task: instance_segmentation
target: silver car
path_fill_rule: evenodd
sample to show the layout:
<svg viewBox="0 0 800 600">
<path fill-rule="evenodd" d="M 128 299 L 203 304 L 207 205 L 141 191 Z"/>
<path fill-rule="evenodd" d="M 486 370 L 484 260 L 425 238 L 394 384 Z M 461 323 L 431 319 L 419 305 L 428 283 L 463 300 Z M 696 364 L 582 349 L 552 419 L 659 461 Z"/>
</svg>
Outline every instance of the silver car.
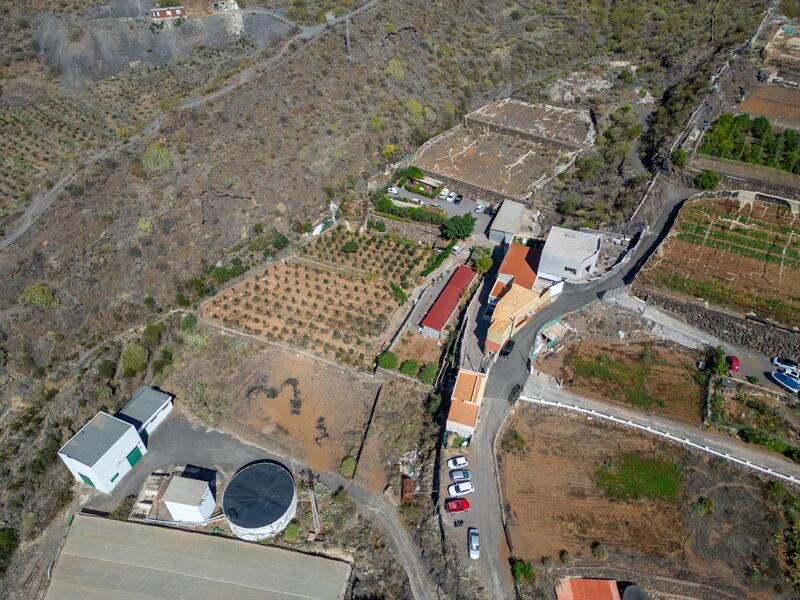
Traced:
<svg viewBox="0 0 800 600">
<path fill-rule="evenodd" d="M 447 490 L 449 497 L 462 497 L 474 492 L 474 486 L 471 482 L 467 481 L 468 482 L 456 483 L 452 484 L 448 486 Z"/>
<path fill-rule="evenodd" d="M 456 483 L 471 481 L 472 477 L 471 472 L 467 469 L 457 469 L 450 471 L 450 477 L 453 482 Z"/>
<path fill-rule="evenodd" d="M 480 556 L 480 549 L 479 530 L 476 528 L 469 528 L 467 538 L 468 536 L 468 543 L 469 555 L 470 559 L 477 560 Z"/>
</svg>

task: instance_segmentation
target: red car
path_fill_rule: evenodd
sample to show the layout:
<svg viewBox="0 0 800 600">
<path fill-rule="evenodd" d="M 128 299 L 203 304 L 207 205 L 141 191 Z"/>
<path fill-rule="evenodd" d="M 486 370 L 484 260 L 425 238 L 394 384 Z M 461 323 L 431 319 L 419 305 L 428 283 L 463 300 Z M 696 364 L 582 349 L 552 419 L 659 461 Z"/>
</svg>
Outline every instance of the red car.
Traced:
<svg viewBox="0 0 800 600">
<path fill-rule="evenodd" d="M 457 498 L 455 499 L 447 500 L 445 503 L 445 507 L 446 511 L 450 514 L 462 512 L 469 511 L 470 505 L 467 499 L 463 498 Z"/>
<path fill-rule="evenodd" d="M 735 373 L 740 370 L 740 362 L 738 358 L 734 356 L 726 356 L 726 362 L 730 372 Z"/>
</svg>

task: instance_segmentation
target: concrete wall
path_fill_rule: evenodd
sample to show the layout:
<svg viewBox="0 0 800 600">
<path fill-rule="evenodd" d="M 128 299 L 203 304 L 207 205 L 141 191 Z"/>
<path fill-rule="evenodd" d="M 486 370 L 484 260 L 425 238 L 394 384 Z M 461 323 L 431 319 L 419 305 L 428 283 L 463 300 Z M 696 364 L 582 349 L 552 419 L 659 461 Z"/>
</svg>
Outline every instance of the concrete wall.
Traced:
<svg viewBox="0 0 800 600">
<path fill-rule="evenodd" d="M 147 422 L 143 423 L 143 428 L 149 436 L 173 410 L 173 403 L 170 398 Z"/>
<path fill-rule="evenodd" d="M 458 180 L 449 177 L 440 173 L 426 169 L 420 167 L 423 172 L 429 176 L 442 181 L 444 185 L 450 189 L 461 193 L 467 198 L 474 201 L 480 200 L 483 204 L 490 203 L 498 207 L 504 201 L 508 199 L 524 203 L 530 194 L 519 198 L 506 195 L 496 191 L 483 188 Z"/>
<path fill-rule="evenodd" d="M 466 438 L 471 437 L 474 433 L 474 429 L 463 424 L 448 420 L 446 423 L 446 431 L 453 433 Z"/>
</svg>

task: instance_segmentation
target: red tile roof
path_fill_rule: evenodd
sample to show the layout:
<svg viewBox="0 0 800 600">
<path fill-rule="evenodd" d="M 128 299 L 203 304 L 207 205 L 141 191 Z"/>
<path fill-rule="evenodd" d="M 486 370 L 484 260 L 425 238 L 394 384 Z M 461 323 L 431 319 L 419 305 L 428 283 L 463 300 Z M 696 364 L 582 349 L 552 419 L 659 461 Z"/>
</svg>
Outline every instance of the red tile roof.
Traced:
<svg viewBox="0 0 800 600">
<path fill-rule="evenodd" d="M 536 278 L 536 273 L 535 269 L 538 265 L 541 252 L 538 248 L 534 248 L 516 244 L 511 244 L 499 268 L 499 273 L 512 276 L 515 284 L 522 286 L 528 289 L 532 289 Z"/>
<path fill-rule="evenodd" d="M 567 579 L 560 582 L 556 589 L 556 593 L 558 600 L 620 600 L 620 594 L 619 594 L 616 581 L 611 580 L 589 579 Z"/>
<path fill-rule="evenodd" d="M 464 291 L 473 279 L 475 275 L 475 271 L 468 267 L 462 265 L 457 268 L 425 317 L 422 322 L 422 326 L 437 331 L 441 331 L 458 305 L 460 298 Z"/>
</svg>

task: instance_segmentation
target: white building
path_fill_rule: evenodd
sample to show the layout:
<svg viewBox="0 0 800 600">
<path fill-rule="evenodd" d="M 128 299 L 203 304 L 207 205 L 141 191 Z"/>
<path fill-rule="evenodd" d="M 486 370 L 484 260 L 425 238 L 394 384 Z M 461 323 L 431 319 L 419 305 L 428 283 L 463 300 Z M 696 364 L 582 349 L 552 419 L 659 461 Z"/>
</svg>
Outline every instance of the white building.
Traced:
<svg viewBox="0 0 800 600">
<path fill-rule="evenodd" d="M 108 494 L 112 491 L 122 478 L 131 470 L 147 451 L 140 436 L 132 425 L 100 411 L 59 450 L 58 454 L 77 480 Z"/>
<path fill-rule="evenodd" d="M 175 521 L 191 523 L 199 523 L 207 520 L 213 512 L 216 504 L 214 497 L 207 482 L 200 480 L 183 477 L 174 477 L 169 484 L 162 498 L 171 515 Z"/>
<path fill-rule="evenodd" d="M 574 281 L 586 278 L 595 272 L 601 246 L 602 239 L 599 235 L 556 227 L 552 227 L 545 243 L 539 264 L 538 273 L 538 278 L 549 282 Z"/>
<path fill-rule="evenodd" d="M 134 426 L 145 442 L 151 434 L 173 409 L 173 395 L 148 387 L 142 387 L 137 390 L 133 397 L 115 416 L 120 419 Z"/>
<path fill-rule="evenodd" d="M 513 240 L 519 233 L 521 229 L 525 208 L 523 204 L 510 200 L 504 200 L 500 208 L 494 218 L 490 226 L 488 238 L 492 241 L 499 243 L 511 244 Z"/>
</svg>

